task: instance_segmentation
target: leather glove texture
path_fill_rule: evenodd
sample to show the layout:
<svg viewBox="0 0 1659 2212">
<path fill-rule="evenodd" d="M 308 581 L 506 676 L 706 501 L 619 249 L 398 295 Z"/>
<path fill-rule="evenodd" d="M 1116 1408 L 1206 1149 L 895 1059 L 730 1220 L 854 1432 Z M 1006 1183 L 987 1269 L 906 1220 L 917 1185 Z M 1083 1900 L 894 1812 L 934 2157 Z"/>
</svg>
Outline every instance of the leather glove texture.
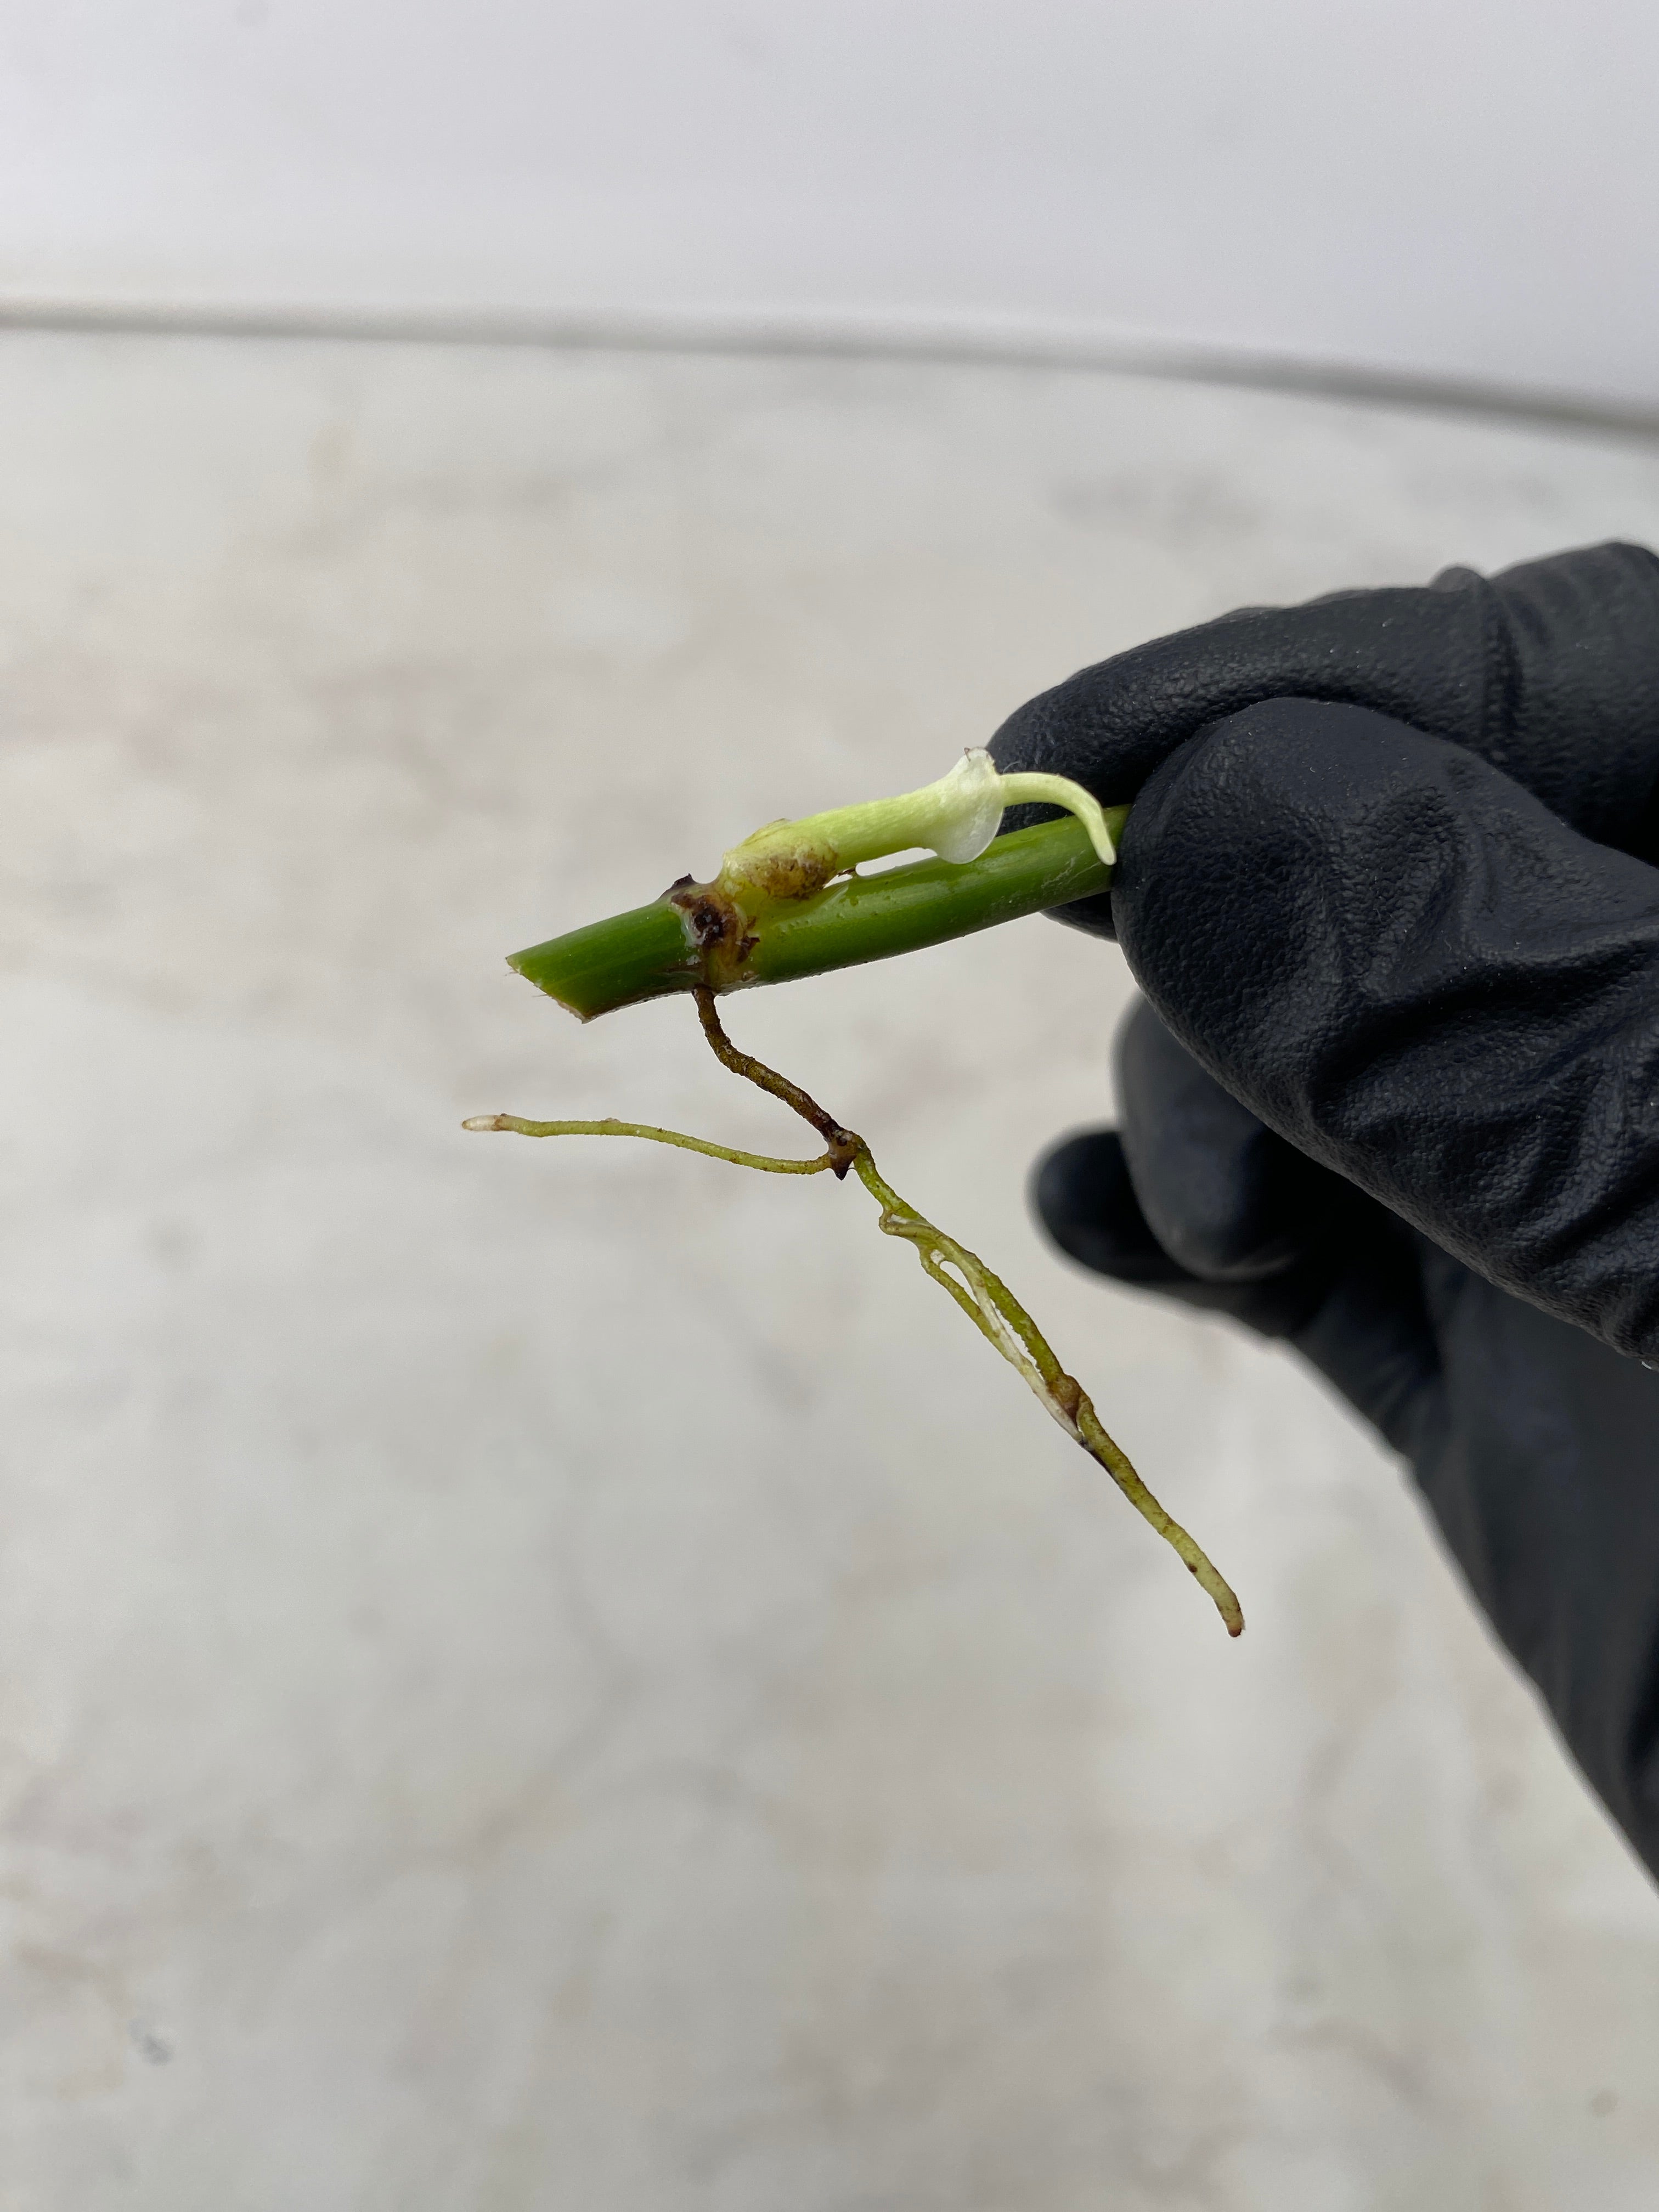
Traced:
<svg viewBox="0 0 1659 2212">
<path fill-rule="evenodd" d="M 1288 1339 L 1407 1458 L 1476 1597 L 1540 1691 L 1585 1772 L 1656 1873 L 1659 1871 L 1659 1380 L 1631 1354 L 1659 1358 L 1659 562 L 1637 548 L 1602 547 L 1532 564 L 1487 582 L 1459 570 L 1425 590 L 1349 593 L 1298 610 L 1245 612 L 1086 671 L 1016 714 L 994 744 L 1000 762 L 1072 775 L 1106 799 L 1134 798 L 1110 897 L 1110 921 L 1148 1000 L 1121 1041 L 1121 1130 L 1073 1138 L 1040 1170 L 1037 1205 L 1056 1240 L 1085 1264 Z M 1104 900 L 1067 917 L 1101 930 Z"/>
<path fill-rule="evenodd" d="M 1425 586 L 1342 592 L 1290 609 L 1251 608 L 1138 647 L 1079 672 L 1016 710 L 989 748 L 1002 770 L 1037 769 L 1071 776 L 1107 805 L 1127 803 L 1178 746 L 1210 722 L 1261 701 L 1291 696 L 1364 706 L 1464 746 L 1521 784 L 1561 819 L 1598 842 L 1652 860 L 1659 857 L 1659 559 L 1645 549 L 1613 543 L 1516 566 L 1491 580 L 1456 567 Z M 1109 896 L 1066 908 L 1061 918 L 1107 936 L 1115 933 Z M 1051 810 L 1012 810 L 1005 826 L 1013 830 Z"/>
<path fill-rule="evenodd" d="M 1036 1209 L 1055 1242 L 1088 1268 L 1200 1310 L 1221 1313 L 1291 1346 L 1403 1455 L 1474 1596 L 1540 1694 L 1575 1760 L 1652 1873 L 1659 1877 L 1659 1375 L 1492 1285 L 1346 1181 L 1287 1146 L 1210 1078 L 1143 1001 L 1119 1037 L 1119 1128 L 1074 1135 L 1048 1155 L 1034 1179 Z"/>
</svg>

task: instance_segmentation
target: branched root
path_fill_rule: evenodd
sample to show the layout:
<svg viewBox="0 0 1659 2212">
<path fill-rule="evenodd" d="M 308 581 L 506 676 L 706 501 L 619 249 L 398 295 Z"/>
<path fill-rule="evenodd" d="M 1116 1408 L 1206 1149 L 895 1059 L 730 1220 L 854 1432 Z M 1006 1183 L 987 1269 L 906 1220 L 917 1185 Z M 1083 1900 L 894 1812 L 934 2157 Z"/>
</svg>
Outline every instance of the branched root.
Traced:
<svg viewBox="0 0 1659 2212">
<path fill-rule="evenodd" d="M 878 1203 L 880 1231 L 912 1245 L 927 1274 L 943 1287 L 1004 1358 L 1013 1366 L 1066 1434 L 1104 1468 L 1142 1517 L 1169 1543 L 1215 1604 L 1231 1636 L 1241 1634 L 1244 1620 L 1237 1596 L 1193 1537 L 1166 1512 L 1103 1425 L 1087 1394 L 1064 1368 L 1029 1313 L 979 1257 L 936 1227 L 892 1189 L 880 1175 L 865 1139 L 839 1124 L 799 1086 L 732 1045 L 719 1019 L 713 993 L 702 988 L 695 993 L 705 1037 L 723 1064 L 792 1108 L 825 1139 L 825 1152 L 806 1160 L 753 1154 L 678 1132 L 614 1119 L 535 1121 L 505 1114 L 473 1117 L 462 1125 L 469 1130 L 507 1132 L 537 1137 L 582 1134 L 629 1137 L 663 1143 L 765 1172 L 799 1175 L 854 1173 Z"/>
</svg>

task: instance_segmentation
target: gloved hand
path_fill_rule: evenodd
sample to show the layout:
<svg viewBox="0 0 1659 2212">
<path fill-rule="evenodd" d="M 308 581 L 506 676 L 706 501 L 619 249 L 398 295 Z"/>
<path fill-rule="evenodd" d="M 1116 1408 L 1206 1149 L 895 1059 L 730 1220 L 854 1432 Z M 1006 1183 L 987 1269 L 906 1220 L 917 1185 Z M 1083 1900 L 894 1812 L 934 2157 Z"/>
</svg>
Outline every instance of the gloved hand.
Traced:
<svg viewBox="0 0 1659 2212">
<path fill-rule="evenodd" d="M 1024 704 L 1001 727 L 989 748 L 1002 770 L 1042 769 L 1073 777 L 1107 804 L 1127 803 L 1178 745 L 1215 720 L 1265 700 L 1291 696 L 1364 706 L 1464 746 L 1502 770 L 1588 837 L 1652 860 L 1659 857 L 1659 559 L 1644 548 L 1607 544 L 1516 567 L 1489 580 L 1464 568 L 1447 570 L 1429 586 L 1340 592 L 1291 609 L 1246 608 L 1195 629 L 1151 641 L 1084 671 Z M 1105 935 L 1115 933 L 1105 896 L 1066 908 L 1064 918 Z M 1003 826 L 1012 830 L 1052 810 L 1013 810 Z"/>
<path fill-rule="evenodd" d="M 1659 1358 L 1659 561 L 1634 549 L 1604 548 L 1534 564 L 1486 584 L 1462 572 L 1425 592 L 1358 593 L 1279 613 L 1249 612 L 1121 657 L 1030 703 L 998 736 L 999 763 L 1072 774 L 1106 799 L 1137 796 L 1109 900 L 1112 923 L 1149 1001 L 1122 1041 L 1122 1129 L 1072 1139 L 1040 1171 L 1037 1203 L 1057 1241 L 1085 1263 L 1287 1338 L 1406 1455 L 1476 1596 L 1542 1693 L 1583 1768 L 1651 1867 L 1659 1873 L 1659 1380 L 1633 1354 Z"/>
</svg>

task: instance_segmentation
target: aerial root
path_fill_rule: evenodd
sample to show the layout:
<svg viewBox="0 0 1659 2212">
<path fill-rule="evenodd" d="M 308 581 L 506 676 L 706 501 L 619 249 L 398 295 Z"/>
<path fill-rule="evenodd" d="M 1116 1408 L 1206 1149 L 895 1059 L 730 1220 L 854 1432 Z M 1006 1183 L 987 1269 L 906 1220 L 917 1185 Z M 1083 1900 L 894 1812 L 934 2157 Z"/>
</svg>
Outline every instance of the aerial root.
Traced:
<svg viewBox="0 0 1659 2212">
<path fill-rule="evenodd" d="M 939 1229 L 896 1194 L 880 1175 L 865 1139 L 841 1125 L 799 1086 L 732 1045 L 720 1020 L 712 991 L 702 987 L 695 994 L 704 1036 L 724 1066 L 789 1106 L 824 1139 L 824 1152 L 805 1160 L 751 1153 L 678 1132 L 612 1118 L 536 1121 L 505 1114 L 471 1117 L 461 1125 L 471 1131 L 502 1132 L 536 1137 L 573 1135 L 626 1136 L 701 1153 L 763 1172 L 799 1175 L 854 1173 L 879 1205 L 881 1232 L 912 1244 L 926 1273 L 946 1291 L 1000 1354 L 1018 1372 L 1057 1424 L 1106 1471 L 1137 1511 L 1172 1548 L 1212 1599 L 1231 1637 L 1242 1633 L 1244 1620 L 1237 1598 L 1194 1539 L 1167 1513 L 1101 1423 L 1091 1400 L 1060 1363 L 1034 1321 L 1001 1280 L 976 1255 Z"/>
</svg>

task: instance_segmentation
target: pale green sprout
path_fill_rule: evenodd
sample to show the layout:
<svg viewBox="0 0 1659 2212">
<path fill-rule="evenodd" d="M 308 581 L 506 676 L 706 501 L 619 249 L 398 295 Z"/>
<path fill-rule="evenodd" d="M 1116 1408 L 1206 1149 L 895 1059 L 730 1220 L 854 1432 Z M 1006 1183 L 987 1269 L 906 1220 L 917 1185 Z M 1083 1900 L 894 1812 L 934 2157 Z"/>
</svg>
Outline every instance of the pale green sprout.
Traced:
<svg viewBox="0 0 1659 2212">
<path fill-rule="evenodd" d="M 987 750 L 971 747 L 945 776 L 912 793 L 765 825 L 725 854 L 717 882 L 726 893 L 741 897 L 744 887 L 774 896 L 796 896 L 866 862 L 921 848 L 948 861 L 964 865 L 983 854 L 995 838 L 1006 806 L 1042 803 L 1062 808 L 1081 821 L 1100 861 L 1109 868 L 1115 861 L 1115 843 L 1100 804 L 1082 787 L 1066 778 L 1032 771 L 1001 775 Z"/>
</svg>

